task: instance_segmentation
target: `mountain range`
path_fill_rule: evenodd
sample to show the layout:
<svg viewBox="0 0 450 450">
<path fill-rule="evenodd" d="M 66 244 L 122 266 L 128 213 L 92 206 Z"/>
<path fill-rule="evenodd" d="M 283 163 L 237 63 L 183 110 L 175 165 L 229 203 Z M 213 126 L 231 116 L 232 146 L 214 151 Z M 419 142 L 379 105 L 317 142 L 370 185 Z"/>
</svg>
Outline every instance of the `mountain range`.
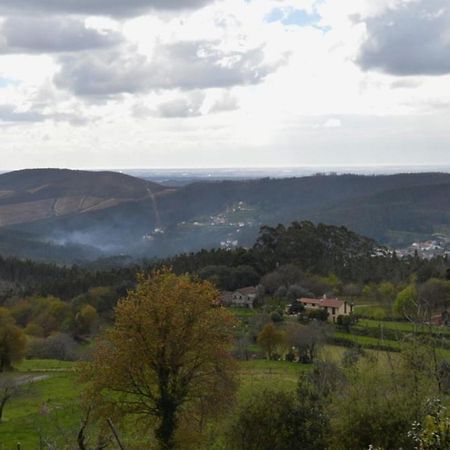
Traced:
<svg viewBox="0 0 450 450">
<path fill-rule="evenodd" d="M 194 182 L 185 186 L 170 187 L 117 172 L 76 171 L 61 169 L 30 169 L 0 174 L 0 253 L 63 262 L 80 261 L 113 254 L 128 254 L 146 258 L 159 257 L 206 248 L 252 244 L 261 225 L 286 224 L 295 220 L 307 220 L 345 226 L 359 233 L 393 246 L 404 246 L 417 239 L 427 239 L 435 233 L 450 235 L 450 173 L 425 173 L 369 176 L 357 175 L 319 175 L 296 178 L 275 179 L 267 178 L 244 181 L 235 180 Z"/>
</svg>

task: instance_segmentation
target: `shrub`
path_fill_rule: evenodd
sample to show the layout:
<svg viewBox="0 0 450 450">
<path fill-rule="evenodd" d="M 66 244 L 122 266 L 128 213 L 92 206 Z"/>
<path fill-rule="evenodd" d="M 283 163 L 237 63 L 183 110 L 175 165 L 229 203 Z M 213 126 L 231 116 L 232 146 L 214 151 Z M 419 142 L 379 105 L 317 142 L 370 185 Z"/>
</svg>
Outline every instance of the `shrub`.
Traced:
<svg viewBox="0 0 450 450">
<path fill-rule="evenodd" d="M 317 402 L 311 402 L 307 395 L 294 396 L 287 392 L 271 390 L 266 390 L 255 393 L 239 407 L 226 434 L 226 449 L 231 450 L 316 450 L 325 448 L 325 441 L 327 434 L 327 420 Z"/>
<path fill-rule="evenodd" d="M 30 341 L 28 346 L 27 357 L 29 358 L 50 359 L 54 359 L 70 361 L 78 359 L 76 351 L 77 347 L 76 343 L 68 334 L 58 333 L 45 338 L 35 338 Z"/>
<path fill-rule="evenodd" d="M 328 314 L 326 310 L 324 309 L 319 309 L 315 310 L 312 310 L 308 312 L 308 317 L 313 320 L 315 319 L 321 321 L 326 321 L 328 317 Z"/>
<path fill-rule="evenodd" d="M 282 322 L 284 320 L 282 314 L 281 314 L 277 311 L 275 311 L 271 313 L 270 318 L 272 322 L 277 323 Z"/>
</svg>

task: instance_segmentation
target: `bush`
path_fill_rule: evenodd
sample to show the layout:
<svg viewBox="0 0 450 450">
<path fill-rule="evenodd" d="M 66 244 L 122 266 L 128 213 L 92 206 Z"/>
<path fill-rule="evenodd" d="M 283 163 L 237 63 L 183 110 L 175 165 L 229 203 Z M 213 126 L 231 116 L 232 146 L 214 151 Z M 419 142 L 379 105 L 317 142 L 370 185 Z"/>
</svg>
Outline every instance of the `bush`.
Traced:
<svg viewBox="0 0 450 450">
<path fill-rule="evenodd" d="M 30 341 L 28 347 L 27 356 L 28 358 L 47 359 L 54 359 L 68 361 L 72 361 L 77 359 L 77 344 L 68 334 L 58 333 L 45 338 L 35 338 Z"/>
<path fill-rule="evenodd" d="M 308 318 L 312 320 L 326 321 L 328 317 L 328 314 L 326 310 L 324 309 L 316 309 L 318 310 L 314 310 L 308 311 Z"/>
<path fill-rule="evenodd" d="M 285 360 L 289 362 L 294 362 L 296 358 L 296 357 L 295 353 L 291 352 L 288 352 L 285 357 Z"/>
<path fill-rule="evenodd" d="M 352 326 L 355 322 L 355 318 L 351 315 L 346 316 L 342 315 L 339 315 L 336 322 L 338 326 L 342 328 L 346 331 L 349 332 L 350 330 L 351 324 Z"/>
<path fill-rule="evenodd" d="M 324 449 L 326 445 L 325 441 L 328 429 L 327 420 L 317 403 L 312 403 L 306 394 L 294 396 L 289 392 L 270 390 L 264 390 L 253 394 L 245 403 L 241 405 L 234 415 L 233 420 L 226 435 L 226 450 L 317 450 Z"/>
<path fill-rule="evenodd" d="M 282 315 L 277 311 L 275 311 L 271 313 L 270 318 L 272 322 L 277 323 L 282 322 L 284 319 Z"/>
<path fill-rule="evenodd" d="M 305 310 L 304 305 L 297 301 L 294 301 L 290 306 L 288 312 L 288 314 L 292 315 L 296 315 L 301 313 Z"/>
<path fill-rule="evenodd" d="M 358 346 L 347 349 L 343 354 L 342 359 L 342 365 L 345 367 L 349 367 L 353 366 L 358 363 L 361 357 L 365 354 L 364 350 L 361 347 Z"/>
</svg>

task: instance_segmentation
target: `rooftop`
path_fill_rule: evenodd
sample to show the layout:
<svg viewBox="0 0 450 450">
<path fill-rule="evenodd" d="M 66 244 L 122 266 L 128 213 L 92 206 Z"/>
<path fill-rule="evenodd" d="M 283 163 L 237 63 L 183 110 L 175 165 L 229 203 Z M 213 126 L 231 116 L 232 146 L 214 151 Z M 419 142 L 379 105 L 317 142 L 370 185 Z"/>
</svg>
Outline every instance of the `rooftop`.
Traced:
<svg viewBox="0 0 450 450">
<path fill-rule="evenodd" d="M 315 305 L 325 307 L 340 308 L 344 303 L 343 301 L 336 299 L 320 298 L 322 299 L 302 298 L 301 298 L 297 300 L 302 304 Z"/>
<path fill-rule="evenodd" d="M 245 288 L 238 289 L 235 291 L 245 295 L 249 295 L 256 294 L 257 292 L 257 288 L 255 287 L 243 287 Z"/>
</svg>

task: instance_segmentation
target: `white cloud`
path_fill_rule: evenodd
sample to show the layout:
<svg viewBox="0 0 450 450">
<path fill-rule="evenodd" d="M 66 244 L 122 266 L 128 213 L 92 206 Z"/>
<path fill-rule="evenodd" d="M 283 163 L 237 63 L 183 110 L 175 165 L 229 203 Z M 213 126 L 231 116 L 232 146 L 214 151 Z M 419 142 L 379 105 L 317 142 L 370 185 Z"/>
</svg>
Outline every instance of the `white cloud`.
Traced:
<svg viewBox="0 0 450 450">
<path fill-rule="evenodd" d="M 329 118 L 323 125 L 323 128 L 340 128 L 342 125 L 342 123 L 340 119 L 333 118 Z"/>
</svg>

